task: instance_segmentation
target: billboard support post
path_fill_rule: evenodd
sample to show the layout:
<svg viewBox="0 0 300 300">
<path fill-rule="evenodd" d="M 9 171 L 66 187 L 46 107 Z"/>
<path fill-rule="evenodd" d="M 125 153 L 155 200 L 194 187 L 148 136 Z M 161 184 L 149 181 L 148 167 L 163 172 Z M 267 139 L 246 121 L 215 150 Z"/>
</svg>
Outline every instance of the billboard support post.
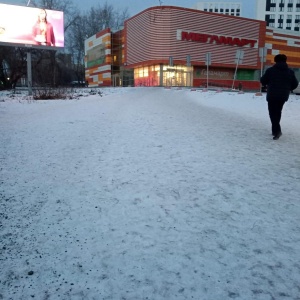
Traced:
<svg viewBox="0 0 300 300">
<path fill-rule="evenodd" d="M 31 96 L 32 94 L 32 62 L 31 51 L 30 48 L 27 52 L 27 79 L 28 91 L 28 95 Z"/>
<path fill-rule="evenodd" d="M 31 96 L 32 94 L 32 64 L 31 51 L 28 50 L 27 53 L 27 78 L 28 84 L 27 82 L 28 86 L 28 95 Z M 29 6 L 31 0 L 28 0 L 27 7 Z"/>
<path fill-rule="evenodd" d="M 266 62 L 267 48 L 263 47 L 261 48 L 259 48 L 259 54 L 261 65 L 261 75 L 262 77 L 263 73 L 264 62 Z"/>
<path fill-rule="evenodd" d="M 242 50 L 237 50 L 236 53 L 236 57 L 235 61 L 236 65 L 235 71 L 233 79 L 232 87 L 232 91 L 234 88 L 234 84 L 236 79 L 237 73 L 237 71 L 239 64 L 242 64 L 244 56 L 244 51 Z"/>
<path fill-rule="evenodd" d="M 4 4 L 0 3 L 0 10 L 1 30 L 0 45 L 15 47 L 27 48 L 27 76 L 28 94 L 32 96 L 32 49 L 56 50 L 64 48 L 64 30 L 63 13 L 62 11 L 48 10 L 42 9 L 35 7 L 28 7 L 31 0 L 28 0 L 27 7 Z M 32 23 L 32 20 L 36 20 L 37 16 L 39 19 L 45 17 L 45 13 L 46 11 L 49 27 L 49 39 L 47 34 L 45 39 L 39 32 L 39 26 L 38 22 Z M 22 23 L 22 27 L 18 25 Z"/>
</svg>

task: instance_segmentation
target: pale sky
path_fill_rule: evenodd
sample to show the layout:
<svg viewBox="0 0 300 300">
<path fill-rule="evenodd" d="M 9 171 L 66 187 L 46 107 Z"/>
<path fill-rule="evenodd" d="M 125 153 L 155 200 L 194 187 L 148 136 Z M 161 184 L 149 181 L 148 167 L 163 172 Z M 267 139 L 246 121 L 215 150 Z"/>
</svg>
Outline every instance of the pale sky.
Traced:
<svg viewBox="0 0 300 300">
<path fill-rule="evenodd" d="M 130 15 L 130 17 L 149 7 L 153 6 L 157 6 L 161 4 L 166 5 L 179 6 L 189 8 L 194 8 L 196 3 L 199 1 L 195 0 L 135 0 L 128 0 L 124 1 L 116 0 L 73 0 L 73 2 L 76 6 L 82 10 L 88 10 L 93 6 L 102 5 L 106 2 L 110 5 L 119 10 L 123 10 L 127 7 Z M 255 14 L 256 0 L 223 0 L 219 2 L 242 2 L 242 17 L 250 18 L 254 18 Z M 0 4 L 1 3 L 16 5 L 26 5 L 28 2 L 28 0 L 0 0 Z M 208 2 L 209 0 L 205 0 Z"/>
</svg>

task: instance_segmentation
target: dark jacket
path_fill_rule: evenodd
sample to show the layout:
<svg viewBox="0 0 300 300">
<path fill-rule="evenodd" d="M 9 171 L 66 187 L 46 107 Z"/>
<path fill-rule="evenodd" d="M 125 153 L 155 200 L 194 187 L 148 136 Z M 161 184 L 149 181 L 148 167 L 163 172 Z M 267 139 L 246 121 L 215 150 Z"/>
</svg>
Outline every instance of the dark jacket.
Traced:
<svg viewBox="0 0 300 300">
<path fill-rule="evenodd" d="M 278 62 L 274 65 L 266 70 L 265 74 L 261 77 L 260 81 L 263 86 L 267 85 L 267 101 L 287 101 L 289 97 L 291 91 L 295 89 L 298 85 L 298 81 L 293 70 L 289 69 L 286 62 Z"/>
</svg>

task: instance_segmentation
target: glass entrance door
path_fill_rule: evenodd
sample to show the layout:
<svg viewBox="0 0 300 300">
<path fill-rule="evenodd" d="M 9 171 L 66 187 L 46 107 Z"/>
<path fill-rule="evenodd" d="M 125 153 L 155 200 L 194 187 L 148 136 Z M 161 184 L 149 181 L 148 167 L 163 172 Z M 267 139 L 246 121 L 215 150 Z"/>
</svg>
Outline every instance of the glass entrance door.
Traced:
<svg viewBox="0 0 300 300">
<path fill-rule="evenodd" d="M 185 66 L 181 67 L 177 66 L 178 67 L 174 67 L 164 66 L 163 75 L 163 86 L 177 86 L 181 87 L 188 86 L 192 86 L 192 68 L 189 68 Z"/>
</svg>

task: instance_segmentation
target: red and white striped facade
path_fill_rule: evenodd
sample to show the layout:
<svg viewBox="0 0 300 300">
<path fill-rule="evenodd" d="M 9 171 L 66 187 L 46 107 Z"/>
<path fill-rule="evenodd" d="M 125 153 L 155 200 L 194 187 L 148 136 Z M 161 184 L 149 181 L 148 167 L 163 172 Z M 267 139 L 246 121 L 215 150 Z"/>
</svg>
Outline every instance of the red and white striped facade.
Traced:
<svg viewBox="0 0 300 300">
<path fill-rule="evenodd" d="M 296 76 L 300 75 L 299 35 L 294 33 L 265 27 L 267 22 L 173 6 L 155 6 L 145 10 L 125 21 L 125 28 L 113 34 L 109 29 L 102 30 L 85 41 L 86 80 L 92 86 L 106 86 L 114 84 L 122 86 L 131 85 L 164 86 L 202 86 L 208 83 L 208 78 L 211 83 L 218 86 L 231 87 L 235 80 L 242 84 L 244 89 L 260 89 L 259 78 L 264 69 L 273 64 L 274 56 L 279 53 L 285 53 L 288 57 L 288 63 L 290 67 L 297 69 Z M 238 68 L 236 56 L 238 52 L 243 54 L 242 60 L 238 60 Z M 266 59 L 262 63 L 260 55 L 266 53 Z M 208 69 L 206 61 L 209 56 L 211 61 Z M 266 51 L 261 51 L 264 47 Z"/>
<path fill-rule="evenodd" d="M 244 87 L 248 89 L 260 88 L 259 79 L 255 72 L 261 69 L 259 49 L 265 46 L 266 27 L 264 21 L 254 20 L 174 6 L 155 6 L 145 10 L 125 21 L 124 33 L 125 37 L 125 62 L 128 68 L 139 69 L 136 73 L 149 74 L 148 78 L 143 74 L 140 80 L 135 80 L 136 85 L 143 84 L 150 85 L 154 84 L 165 85 L 176 85 L 176 83 L 197 86 L 202 85 L 206 72 L 215 77 L 210 79 L 211 83 L 226 87 L 230 86 L 234 76 L 237 60 L 237 50 L 242 53 L 243 59 L 239 61 L 239 68 L 238 72 L 239 80 L 245 81 Z M 180 74 L 175 70 L 173 75 L 165 75 L 171 69 L 167 66 L 181 67 Z M 206 56 L 210 52 L 211 63 L 209 72 L 205 71 L 206 61 Z M 192 72 L 182 67 L 191 65 Z M 159 64 L 161 71 L 151 71 L 156 69 Z M 143 71 L 148 67 L 148 73 Z M 182 81 L 184 75 L 186 80 Z"/>
<path fill-rule="evenodd" d="M 174 65 L 186 65 L 187 61 L 187 56 L 190 56 L 191 66 L 205 66 L 205 57 L 206 53 L 211 53 L 211 68 L 229 68 L 234 69 L 236 66 L 236 56 L 237 50 L 243 50 L 244 56 L 239 68 L 254 70 L 260 70 L 259 48 L 264 47 L 266 32 L 265 22 L 261 21 L 223 15 L 191 9 L 172 6 L 155 6 L 147 9 L 125 21 L 125 58 L 124 60 L 128 67 L 134 68 L 148 65 L 161 64 L 169 65 L 169 57 L 173 58 Z"/>
</svg>

